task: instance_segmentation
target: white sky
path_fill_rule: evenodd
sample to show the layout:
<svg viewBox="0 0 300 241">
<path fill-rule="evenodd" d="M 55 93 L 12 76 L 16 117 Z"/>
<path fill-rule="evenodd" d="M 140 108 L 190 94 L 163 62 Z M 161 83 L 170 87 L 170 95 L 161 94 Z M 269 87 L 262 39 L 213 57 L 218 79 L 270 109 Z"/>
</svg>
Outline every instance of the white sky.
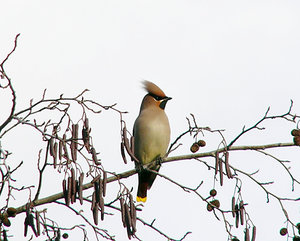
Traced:
<svg viewBox="0 0 300 241">
<path fill-rule="evenodd" d="M 170 120 L 173 139 L 187 128 L 185 117 L 191 113 L 195 115 L 200 126 L 209 126 L 214 129 L 226 129 L 225 136 L 229 141 L 240 132 L 243 125 L 250 125 L 256 122 L 270 105 L 272 114 L 281 114 L 287 111 L 292 98 L 295 102 L 294 111 L 299 114 L 300 102 L 300 2 L 288 0 L 215 1 L 189 0 L 156 1 L 132 0 L 64 1 L 2 0 L 0 4 L 0 61 L 11 50 L 15 34 L 21 33 L 17 50 L 6 65 L 7 74 L 11 77 L 18 97 L 18 109 L 27 106 L 30 98 L 39 99 L 44 88 L 48 88 L 48 97 L 55 97 L 62 93 L 74 96 L 86 88 L 91 90 L 87 96 L 103 104 L 118 103 L 117 108 L 129 111 L 125 118 L 130 129 L 139 111 L 139 105 L 144 94 L 140 81 L 146 79 L 154 82 L 174 99 L 168 103 L 166 110 Z M 179 238 L 187 231 L 194 232 L 185 240 L 226 240 L 223 224 L 217 221 L 211 213 L 207 213 L 204 203 L 158 177 L 150 194 L 141 216 L 150 223 L 154 217 L 158 226 L 173 238 Z M 109 170 L 118 172 L 133 168 L 132 164 L 124 166 L 119 153 L 119 129 L 118 116 L 108 112 L 94 118 L 91 123 L 95 142 L 105 167 Z M 265 205 L 265 195 L 251 183 L 245 182 L 244 197 L 249 204 L 250 215 L 258 227 L 258 240 L 281 240 L 278 233 L 285 220 L 277 203 L 273 201 L 270 205 Z M 160 171 L 176 180 L 194 186 L 204 179 L 205 186 L 201 192 L 204 196 L 211 187 L 213 174 L 202 165 L 189 162 L 166 164 Z M 269 125 L 270 131 L 261 132 L 255 131 L 237 144 L 257 144 L 281 142 L 291 142 L 290 130 L 296 125 L 277 121 L 275 125 Z M 15 158 L 29 163 L 35 161 L 40 143 L 34 150 L 27 147 L 24 156 L 24 143 L 32 134 L 29 129 L 26 134 L 15 131 L 1 143 L 3 147 L 14 152 Z M 265 181 L 266 174 L 274 177 L 283 175 L 275 161 L 246 152 L 243 158 L 237 156 L 231 160 L 249 172 L 268 166 L 275 169 L 266 169 L 260 176 Z M 222 194 L 221 205 L 227 206 L 233 192 L 232 183 L 227 182 L 224 188 L 216 187 Z M 153 232 L 149 232 L 143 226 L 139 226 L 138 234 L 142 240 L 164 240 Z M 116 225 L 114 232 L 119 240 L 124 240 L 126 236 L 125 229 L 121 228 L 118 217 L 113 219 L 110 227 Z M 289 158 L 295 162 L 299 160 L 299 152 L 293 149 L 288 152 L 279 152 L 280 158 Z M 9 111 L 10 96 L 0 92 L 0 108 Z M 275 191 L 290 190 L 290 180 L 285 175 L 286 181 L 276 186 Z M 178 150 L 174 155 L 186 154 L 192 139 L 186 139 L 186 146 Z M 207 135 L 208 144 L 203 151 L 214 150 L 220 142 L 211 142 Z M 295 218 L 300 220 L 299 205 L 290 207 Z M 132 177 L 125 182 L 136 190 L 136 177 Z M 61 191 L 59 186 L 56 191 Z"/>
</svg>

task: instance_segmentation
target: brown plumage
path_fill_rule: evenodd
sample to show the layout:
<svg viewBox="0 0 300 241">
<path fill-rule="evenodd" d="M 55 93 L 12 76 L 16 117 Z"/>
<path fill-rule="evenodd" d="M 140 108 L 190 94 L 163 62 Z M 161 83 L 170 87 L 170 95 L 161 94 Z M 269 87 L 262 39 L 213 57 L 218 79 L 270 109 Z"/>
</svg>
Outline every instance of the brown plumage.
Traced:
<svg viewBox="0 0 300 241">
<path fill-rule="evenodd" d="M 149 81 L 145 81 L 143 82 L 144 86 L 144 87 L 147 92 L 152 94 L 163 98 L 166 97 L 165 93 L 156 85 L 153 83 Z"/>
<path fill-rule="evenodd" d="M 137 158 L 143 165 L 152 162 L 165 156 L 170 140 L 170 128 L 168 119 L 164 111 L 167 101 L 172 98 L 166 96 L 164 92 L 156 85 L 149 81 L 144 81 L 144 87 L 147 92 L 142 102 L 139 115 L 135 122 L 133 131 L 134 139 L 134 153 Z M 137 201 L 146 202 L 147 190 L 150 189 L 156 177 L 156 174 L 150 172 L 142 169 L 139 173 L 139 183 L 137 197 Z M 155 163 L 149 168 L 158 171 L 161 166 Z"/>
</svg>

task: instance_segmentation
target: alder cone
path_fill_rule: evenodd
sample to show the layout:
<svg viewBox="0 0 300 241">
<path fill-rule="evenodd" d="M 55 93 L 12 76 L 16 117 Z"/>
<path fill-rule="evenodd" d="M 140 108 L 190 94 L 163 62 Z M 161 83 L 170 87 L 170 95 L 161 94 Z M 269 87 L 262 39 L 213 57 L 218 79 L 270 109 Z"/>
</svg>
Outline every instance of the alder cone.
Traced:
<svg viewBox="0 0 300 241">
<path fill-rule="evenodd" d="M 17 210 L 15 208 L 11 207 L 10 206 L 7 210 L 8 217 L 15 217 L 16 215 Z"/>
<path fill-rule="evenodd" d="M 299 147 L 300 143 L 300 136 L 295 136 L 293 140 L 295 145 L 298 145 Z"/>
<path fill-rule="evenodd" d="M 215 199 L 216 200 L 212 200 L 210 203 L 216 207 L 219 208 L 220 207 L 220 203 L 219 200 Z"/>
<path fill-rule="evenodd" d="M 215 189 L 211 189 L 213 190 L 210 190 L 210 195 L 213 197 L 217 195 L 217 191 Z"/>
<path fill-rule="evenodd" d="M 300 233 L 300 223 L 297 223 L 296 226 L 298 230 L 299 235 Z"/>
<path fill-rule="evenodd" d="M 300 136 L 300 129 L 294 129 L 291 131 L 291 135 L 294 136 Z"/>
<path fill-rule="evenodd" d="M 288 232 L 287 228 L 281 228 L 280 233 L 280 235 L 285 236 Z"/>
<path fill-rule="evenodd" d="M 2 220 L 3 225 L 7 227 L 10 227 L 11 225 L 11 223 L 7 216 L 4 216 Z"/>
<path fill-rule="evenodd" d="M 212 205 L 208 203 L 207 206 L 207 211 L 211 212 L 213 210 L 213 206 Z"/>
<path fill-rule="evenodd" d="M 199 140 L 198 143 L 199 146 L 202 147 L 206 146 L 206 142 L 203 140 Z"/>
<path fill-rule="evenodd" d="M 68 233 L 65 233 L 61 236 L 65 239 L 67 239 L 69 237 Z"/>
<path fill-rule="evenodd" d="M 197 152 L 199 150 L 199 146 L 197 142 L 193 143 L 194 144 L 190 147 L 190 151 L 193 153 Z"/>
</svg>

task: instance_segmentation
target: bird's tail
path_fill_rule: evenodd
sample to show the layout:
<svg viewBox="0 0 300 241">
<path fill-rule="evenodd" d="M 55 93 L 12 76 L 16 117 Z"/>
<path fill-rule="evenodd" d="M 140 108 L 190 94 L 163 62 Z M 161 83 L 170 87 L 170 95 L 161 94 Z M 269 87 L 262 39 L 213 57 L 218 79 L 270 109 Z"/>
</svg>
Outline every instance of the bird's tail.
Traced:
<svg viewBox="0 0 300 241">
<path fill-rule="evenodd" d="M 147 189 L 148 191 L 151 187 L 157 175 L 154 173 L 144 170 L 138 174 L 139 178 L 139 183 L 138 187 L 137 198 L 136 197 L 137 202 L 146 202 L 147 198 Z M 157 171 L 159 170 L 159 167 L 158 166 Z"/>
<path fill-rule="evenodd" d="M 147 198 L 147 194 L 148 184 L 147 182 L 141 182 L 139 181 L 138 191 L 136 199 L 137 202 L 146 202 Z"/>
</svg>

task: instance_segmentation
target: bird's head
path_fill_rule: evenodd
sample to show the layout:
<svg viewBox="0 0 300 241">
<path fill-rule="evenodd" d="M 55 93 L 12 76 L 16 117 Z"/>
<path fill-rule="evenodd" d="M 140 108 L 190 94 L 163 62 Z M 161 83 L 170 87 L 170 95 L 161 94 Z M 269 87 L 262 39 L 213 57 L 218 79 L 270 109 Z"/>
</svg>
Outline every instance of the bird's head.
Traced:
<svg viewBox="0 0 300 241">
<path fill-rule="evenodd" d="M 172 98 L 165 95 L 165 94 L 158 86 L 153 83 L 149 81 L 145 81 L 143 82 L 145 90 L 149 93 L 144 97 L 141 108 L 146 108 L 150 106 L 152 107 L 154 106 L 158 107 L 163 110 L 164 110 L 167 102 Z"/>
</svg>

